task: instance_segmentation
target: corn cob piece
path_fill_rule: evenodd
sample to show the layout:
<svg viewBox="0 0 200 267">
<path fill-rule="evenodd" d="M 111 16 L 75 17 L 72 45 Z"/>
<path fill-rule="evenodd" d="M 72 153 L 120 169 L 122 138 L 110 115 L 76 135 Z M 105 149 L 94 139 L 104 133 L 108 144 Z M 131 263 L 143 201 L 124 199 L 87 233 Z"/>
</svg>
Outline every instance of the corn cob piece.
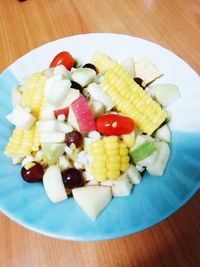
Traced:
<svg viewBox="0 0 200 267">
<path fill-rule="evenodd" d="M 9 156 L 10 157 L 14 157 L 16 156 L 23 157 L 27 156 L 31 154 L 31 152 L 35 152 L 39 150 L 40 143 L 39 140 L 39 136 L 35 126 L 32 127 L 32 128 L 28 130 L 24 130 L 17 128 L 14 129 L 11 137 L 10 138 L 4 151 L 5 155 Z"/>
<path fill-rule="evenodd" d="M 99 51 L 97 51 L 93 54 L 92 58 L 92 62 L 95 66 L 96 67 L 98 72 L 103 73 L 109 69 L 115 61 L 106 55 Z"/>
<path fill-rule="evenodd" d="M 22 92 L 22 98 L 21 103 L 22 107 L 29 107 L 32 114 L 38 119 L 39 119 L 41 108 L 44 104 L 44 95 L 43 97 L 45 82 L 45 76 L 41 73 L 34 73 L 29 77 L 27 78 L 21 88 Z"/>
<path fill-rule="evenodd" d="M 166 115 L 159 104 L 153 100 L 151 96 L 140 87 L 132 78 L 130 74 L 121 67 L 119 63 L 114 63 L 106 72 L 103 80 L 100 85 L 106 93 L 115 103 L 116 109 L 120 111 L 134 120 L 138 128 L 150 136 L 161 124 L 166 118 Z"/>
<path fill-rule="evenodd" d="M 120 175 L 120 171 L 125 171 L 128 169 L 129 165 L 129 160 L 127 144 L 123 141 L 120 141 L 117 136 L 111 136 L 107 137 L 104 137 L 104 138 L 100 140 L 94 141 L 90 144 L 89 150 L 90 160 L 90 166 L 91 172 L 94 177 L 96 181 L 100 182 L 105 180 L 108 179 L 113 179 L 113 180 L 117 179 Z"/>
</svg>

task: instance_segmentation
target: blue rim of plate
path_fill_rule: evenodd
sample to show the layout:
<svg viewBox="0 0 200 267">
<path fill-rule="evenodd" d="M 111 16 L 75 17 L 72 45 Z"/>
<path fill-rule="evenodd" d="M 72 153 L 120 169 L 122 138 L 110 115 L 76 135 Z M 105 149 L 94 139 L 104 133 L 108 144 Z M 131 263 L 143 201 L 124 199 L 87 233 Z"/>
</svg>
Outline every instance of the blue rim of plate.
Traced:
<svg viewBox="0 0 200 267">
<path fill-rule="evenodd" d="M 185 204 L 198 190 L 200 186 L 200 166 L 198 166 L 198 157 L 200 160 L 200 132 L 187 132 L 172 130 L 172 145 L 171 143 L 172 154 L 167 168 L 163 177 L 155 177 L 145 174 L 142 183 L 134 187 L 133 192 L 130 196 L 123 198 L 115 198 L 99 217 L 95 223 L 90 221 L 87 217 L 75 203 L 72 198 L 63 203 L 55 204 L 50 203 L 45 194 L 41 184 L 29 185 L 20 178 L 20 167 L 11 165 L 9 160 L 3 154 L 3 149 L 13 128 L 5 121 L 5 115 L 11 110 L 10 99 L 10 92 L 12 87 L 19 83 L 8 67 L 0 76 L 0 99 L 5 99 L 0 108 L 1 115 L 0 124 L 2 134 L 0 144 L 0 203 L 0 210 L 11 219 L 24 227 L 42 234 L 60 239 L 82 241 L 91 241 L 111 239 L 132 234 L 150 227 L 160 222 L 172 214 Z M 122 39 L 124 35 L 116 35 Z"/>
</svg>

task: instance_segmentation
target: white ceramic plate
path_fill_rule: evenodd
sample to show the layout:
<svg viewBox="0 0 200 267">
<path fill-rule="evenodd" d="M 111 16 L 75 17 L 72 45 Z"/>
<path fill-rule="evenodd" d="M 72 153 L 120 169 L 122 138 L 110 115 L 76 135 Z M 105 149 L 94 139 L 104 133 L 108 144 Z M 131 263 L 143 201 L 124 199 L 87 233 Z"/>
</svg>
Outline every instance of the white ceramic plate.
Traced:
<svg viewBox="0 0 200 267">
<path fill-rule="evenodd" d="M 181 207 L 199 188 L 200 184 L 200 104 L 200 80 L 198 74 L 193 71 L 189 65 L 171 52 L 151 42 L 129 36 L 116 34 L 87 34 L 64 38 L 47 44 L 33 50 L 9 66 L 0 76 L 0 98 L 2 102 L 0 108 L 0 125 L 1 129 L 0 150 L 0 208 L 2 212 L 18 223 L 28 228 L 47 235 L 63 239 L 84 240 L 93 240 L 108 239 L 131 234 L 149 227 L 161 221 Z M 20 179 L 20 167 L 11 165 L 10 161 L 3 154 L 3 150 L 12 131 L 11 126 L 6 122 L 5 117 L 11 110 L 10 92 L 13 86 L 17 84 L 30 74 L 47 68 L 53 57 L 59 52 L 65 50 L 69 51 L 72 55 L 83 63 L 89 62 L 92 55 L 97 49 L 120 61 L 131 56 L 136 60 L 143 57 L 147 57 L 154 62 L 164 75 L 157 83 L 173 83 L 179 87 L 182 97 L 168 108 L 172 114 L 171 128 L 172 132 L 172 142 L 171 146 L 172 152 L 167 169 L 163 177 L 153 177 L 146 174 L 141 184 L 135 187 L 132 194 L 128 197 L 114 199 L 98 218 L 95 222 L 91 222 L 76 204 L 72 198 L 59 204 L 53 204 L 48 200 L 41 184 L 29 184 Z"/>
</svg>

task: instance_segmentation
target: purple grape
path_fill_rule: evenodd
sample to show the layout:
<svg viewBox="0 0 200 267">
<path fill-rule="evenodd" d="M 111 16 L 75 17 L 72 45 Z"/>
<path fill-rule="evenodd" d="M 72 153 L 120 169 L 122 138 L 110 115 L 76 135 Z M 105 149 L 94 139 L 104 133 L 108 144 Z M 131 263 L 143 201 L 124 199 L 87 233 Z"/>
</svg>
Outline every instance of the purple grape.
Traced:
<svg viewBox="0 0 200 267">
<path fill-rule="evenodd" d="M 95 65 L 92 64 L 92 63 L 88 63 L 84 65 L 83 68 L 90 68 L 94 70 L 96 73 L 97 71 Z"/>
<path fill-rule="evenodd" d="M 67 133 L 65 138 L 65 142 L 68 147 L 72 146 L 70 145 L 73 144 L 77 147 L 76 148 L 83 146 L 82 145 L 83 141 L 83 137 L 80 132 L 76 131 L 72 131 L 72 132 Z"/>
<path fill-rule="evenodd" d="M 29 167 L 31 168 L 27 168 L 28 166 L 28 164 L 23 167 L 22 167 L 21 171 L 21 175 L 22 177 L 26 182 L 33 183 L 42 181 L 44 172 L 44 168 L 43 167 L 40 163 L 36 162 L 32 162 L 29 164 L 35 164 L 32 166 Z"/>
<path fill-rule="evenodd" d="M 83 180 L 82 175 L 80 171 L 74 168 L 70 168 L 62 172 L 62 177 L 64 185 L 66 189 L 71 189 L 82 186 L 83 184 Z"/>
</svg>

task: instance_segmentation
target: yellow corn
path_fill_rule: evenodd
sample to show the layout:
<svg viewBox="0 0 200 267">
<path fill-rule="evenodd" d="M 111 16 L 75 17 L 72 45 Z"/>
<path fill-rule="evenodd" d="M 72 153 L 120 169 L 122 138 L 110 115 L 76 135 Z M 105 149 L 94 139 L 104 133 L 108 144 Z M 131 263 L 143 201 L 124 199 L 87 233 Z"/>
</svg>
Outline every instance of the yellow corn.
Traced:
<svg viewBox="0 0 200 267">
<path fill-rule="evenodd" d="M 92 63 L 94 64 L 97 69 L 97 71 L 102 73 L 108 70 L 112 65 L 115 61 L 106 55 L 99 51 L 96 51 L 93 55 L 92 59 Z"/>
<path fill-rule="evenodd" d="M 115 62 L 110 63 L 109 64 L 110 60 L 107 56 L 100 52 L 98 52 L 93 59 L 95 66 L 101 70 L 107 70 L 105 73 L 104 78 L 100 85 L 107 95 L 115 101 L 115 107 L 120 111 L 126 115 L 132 118 L 135 122 L 137 127 L 145 133 L 151 135 L 162 123 L 166 119 L 166 115 L 159 104 L 153 100 L 151 96 L 146 92 L 136 83 L 128 72 L 119 64 Z"/>
<path fill-rule="evenodd" d="M 41 109 L 45 103 L 45 100 L 43 95 L 44 91 L 45 81 L 45 76 L 41 73 L 34 73 L 29 77 L 27 78 L 21 88 L 22 92 L 22 98 L 21 103 L 22 107 L 29 107 L 32 114 L 38 119 L 39 119 Z"/>
<path fill-rule="evenodd" d="M 96 181 L 100 182 L 105 180 L 108 179 L 117 179 L 120 175 L 120 171 L 124 171 L 128 169 L 129 165 L 129 159 L 127 145 L 124 141 L 120 141 L 117 136 L 111 136 L 107 137 L 104 137 L 104 138 L 100 140 L 94 141 L 90 144 L 89 150 L 90 160 L 90 166 L 91 172 L 94 177 Z M 99 154 L 99 150 L 100 152 L 102 154 Z"/>
<path fill-rule="evenodd" d="M 39 140 L 39 136 L 35 126 L 32 127 L 32 128 L 28 130 L 24 130 L 17 128 L 14 129 L 12 135 L 9 140 L 7 145 L 4 151 L 5 155 L 12 157 L 17 156 L 24 157 L 31 154 L 31 152 L 35 152 L 39 150 L 39 146 L 40 144 Z"/>
</svg>

